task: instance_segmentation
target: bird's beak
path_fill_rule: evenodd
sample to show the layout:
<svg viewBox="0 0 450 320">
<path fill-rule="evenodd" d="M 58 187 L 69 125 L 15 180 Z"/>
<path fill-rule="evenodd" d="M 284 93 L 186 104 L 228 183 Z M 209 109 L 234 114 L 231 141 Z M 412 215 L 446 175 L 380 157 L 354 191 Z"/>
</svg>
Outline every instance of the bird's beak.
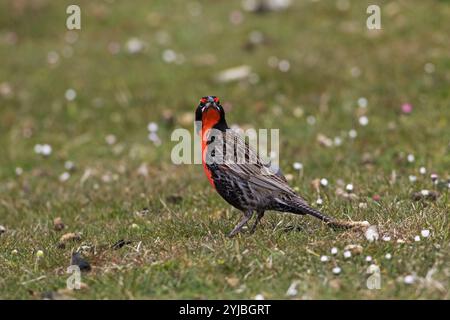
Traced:
<svg viewBox="0 0 450 320">
<path fill-rule="evenodd" d="M 218 106 L 215 103 L 211 102 L 209 103 L 208 103 L 203 107 L 202 112 L 203 113 L 207 111 L 212 108 L 217 109 L 215 110 L 220 110 Z"/>
</svg>

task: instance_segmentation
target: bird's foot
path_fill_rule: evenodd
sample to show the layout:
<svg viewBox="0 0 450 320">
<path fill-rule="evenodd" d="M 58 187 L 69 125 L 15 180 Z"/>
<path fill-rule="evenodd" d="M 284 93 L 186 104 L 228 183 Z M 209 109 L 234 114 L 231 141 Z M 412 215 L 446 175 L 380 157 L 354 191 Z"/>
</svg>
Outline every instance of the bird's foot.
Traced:
<svg viewBox="0 0 450 320">
<path fill-rule="evenodd" d="M 263 212 L 259 212 L 258 211 L 257 216 L 249 232 L 251 233 L 249 234 L 253 234 L 256 230 L 256 228 L 259 223 L 260 222 L 264 215 L 264 210 Z"/>
<path fill-rule="evenodd" d="M 243 226 L 247 223 L 250 218 L 252 217 L 253 213 L 252 211 L 247 211 L 249 212 L 244 213 L 244 215 L 239 223 L 235 227 L 228 235 L 229 238 L 231 238 L 235 236 L 237 234 L 242 231 Z"/>
</svg>

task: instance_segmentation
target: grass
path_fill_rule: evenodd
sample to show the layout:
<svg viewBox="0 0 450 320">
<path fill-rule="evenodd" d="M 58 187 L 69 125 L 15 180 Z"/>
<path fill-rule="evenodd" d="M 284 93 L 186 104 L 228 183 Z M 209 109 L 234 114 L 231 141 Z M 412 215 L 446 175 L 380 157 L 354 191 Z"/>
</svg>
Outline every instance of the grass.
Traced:
<svg viewBox="0 0 450 320">
<path fill-rule="evenodd" d="M 175 1 L 169 5 L 167 1 L 78 1 L 82 11 L 82 29 L 74 34 L 65 30 L 66 8 L 70 1 L 32 0 L 20 2 L 9 0 L 0 3 L 0 211 L 0 223 L 7 231 L 0 235 L 0 299 L 34 299 L 49 291 L 80 299 L 168 298 L 251 299 L 261 293 L 265 298 L 340 299 L 449 299 L 449 192 L 444 182 L 439 189 L 428 176 L 435 172 L 443 182 L 450 177 L 450 96 L 448 87 L 450 68 L 448 33 L 443 27 L 450 17 L 450 5 L 445 1 L 377 1 L 382 10 L 382 31 L 369 31 L 365 28 L 367 1 L 352 1 L 347 10 L 339 10 L 334 1 L 295 1 L 288 11 L 259 14 L 242 11 L 239 1 Z M 213 93 L 229 104 L 228 123 L 259 128 L 280 128 L 282 169 L 293 177 L 289 183 L 313 204 L 320 195 L 324 202 L 321 210 L 341 219 L 367 220 L 378 227 L 380 236 L 389 235 L 392 241 L 368 242 L 362 233 L 330 230 L 311 218 L 269 212 L 254 235 L 243 234 L 231 240 L 225 236 L 241 216 L 211 190 L 200 165 L 172 165 L 170 133 L 177 127 L 193 130 L 192 115 L 199 97 Z M 64 292 L 71 252 L 83 245 L 93 271 L 81 275 L 86 287 L 80 291 Z M 249 65 L 260 81 L 220 83 L 213 80 L 218 71 L 241 65 Z M 381 290 L 370 290 L 366 288 L 367 268 L 372 262 L 381 268 Z M 423 189 L 438 190 L 440 195 L 436 201 L 412 201 L 411 194 Z M 335 192 L 341 182 L 354 184 L 356 200 L 344 199 Z M 148 140 L 146 126 L 150 121 L 158 122 L 161 147 Z M 58 248 L 59 238 L 66 232 L 80 232 L 83 240 Z M 361 244 L 363 253 L 344 260 L 341 253 L 348 244 Z M 325 147 L 317 142 L 318 135 L 343 138 L 341 146 Z M 268 66 L 270 56 L 290 61 L 288 73 Z M 127 42 L 134 37 L 141 40 L 145 47 L 136 54 L 127 53 Z M 161 57 L 167 48 L 182 56 L 181 63 L 165 63 Z M 35 144 L 51 144 L 53 152 L 48 158 L 34 153 Z M 319 195 L 310 182 L 323 176 L 329 180 L 328 188 L 321 187 Z M 67 181 L 59 181 L 67 160 L 76 164 Z M 230 23 L 230 13 L 240 9 L 244 20 L 236 26 Z M 248 39 L 254 30 L 263 33 L 264 42 L 252 45 Z M 53 230 L 53 219 L 60 216 L 66 225 L 64 232 Z M 324 264 L 319 257 L 329 254 L 333 246 L 340 252 Z M 287 297 L 286 290 L 298 279 L 297 296 Z M 303 176 L 299 176 L 291 165 L 297 160 L 304 164 Z M 122 238 L 133 242 L 117 250 L 110 247 Z M 67 101 L 64 96 L 69 87 L 78 93 L 74 101 Z M 406 115 L 400 111 L 403 103 L 412 103 L 413 111 Z M 424 228 L 432 231 L 430 237 L 414 241 Z M 368 108 L 360 108 L 356 103 L 361 96 L 368 100 Z M 366 114 L 369 125 L 360 126 L 357 119 Z M 415 275 L 415 283 L 405 284 L 404 276 Z M 113 134 L 117 141 L 110 146 L 104 138 Z M 58 55 L 57 63 L 49 64 L 49 54 Z M 358 131 L 355 140 L 347 137 L 350 129 Z M 332 273 L 334 265 L 343 269 L 339 276 Z M 418 173 L 422 165 L 428 170 L 424 176 Z M 407 154 L 415 155 L 414 162 L 407 162 Z M 120 49 L 115 55 L 109 51 L 118 45 Z M 417 182 L 409 182 L 409 175 L 417 176 Z M 146 215 L 135 214 L 148 207 Z M 45 255 L 36 258 L 38 249 Z"/>
</svg>

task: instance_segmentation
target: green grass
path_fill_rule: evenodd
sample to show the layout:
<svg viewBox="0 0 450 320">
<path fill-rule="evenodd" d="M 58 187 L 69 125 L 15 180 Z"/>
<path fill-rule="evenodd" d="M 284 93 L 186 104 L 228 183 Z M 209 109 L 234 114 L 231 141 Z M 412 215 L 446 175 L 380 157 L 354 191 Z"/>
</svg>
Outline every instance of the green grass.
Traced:
<svg viewBox="0 0 450 320">
<path fill-rule="evenodd" d="M 365 29 L 367 1 L 352 1 L 348 10 L 338 11 L 335 1 L 295 1 L 288 11 L 257 14 L 242 11 L 245 20 L 237 26 L 228 22 L 231 11 L 241 10 L 240 1 L 199 1 L 203 8 L 199 16 L 192 16 L 196 1 L 78 1 L 82 11 L 82 27 L 74 44 L 68 42 L 65 7 L 74 1 L 27 0 L 19 3 L 11 0 L 0 2 L 0 132 L 0 223 L 8 230 L 0 236 L 0 298 L 40 299 L 42 292 L 64 290 L 72 251 L 85 244 L 93 250 L 84 254 L 94 269 L 81 277 L 87 288 L 66 295 L 81 299 L 126 298 L 245 298 L 285 298 L 291 282 L 299 280 L 297 299 L 449 299 L 449 191 L 445 186 L 438 189 L 440 196 L 436 201 L 411 201 L 412 192 L 435 188 L 428 175 L 436 172 L 444 182 L 450 177 L 450 89 L 450 44 L 445 26 L 450 18 L 450 7 L 447 1 L 377 1 L 382 10 L 382 31 L 375 32 Z M 172 165 L 170 132 L 179 127 L 193 129 L 190 119 L 200 96 L 214 94 L 233 106 L 228 115 L 228 123 L 259 128 L 280 128 L 283 173 L 294 175 L 290 183 L 313 204 L 319 196 L 310 182 L 326 176 L 330 186 L 319 189 L 324 211 L 340 219 L 367 220 L 379 227 L 380 236 L 389 235 L 393 240 L 369 243 L 361 233 L 330 230 L 312 218 L 269 212 L 254 235 L 244 233 L 233 239 L 225 237 L 241 216 L 211 190 L 200 165 Z M 242 82 L 218 83 L 213 80 L 218 71 L 246 64 L 260 77 L 257 83 Z M 381 268 L 381 290 L 369 290 L 366 286 L 367 255 Z M 354 185 L 358 200 L 347 200 L 335 194 L 340 180 Z M 58 249 L 59 237 L 66 232 L 81 232 L 83 241 Z M 157 121 L 162 145 L 158 147 L 147 139 L 147 123 Z M 343 138 L 342 146 L 327 148 L 317 143 L 317 135 Z M 269 67 L 267 61 L 272 56 L 291 62 L 288 73 Z M 141 39 L 146 47 L 137 54 L 127 53 L 126 42 L 133 37 Z M 184 56 L 184 63 L 165 63 L 161 56 L 166 48 Z M 363 253 L 346 260 L 341 254 L 347 244 L 361 244 Z M 35 144 L 49 143 L 54 150 L 47 159 L 33 152 Z M 254 30 L 262 32 L 266 41 L 249 49 L 248 36 Z M 68 159 L 77 166 L 66 183 L 58 180 Z M 53 218 L 61 217 L 67 227 L 62 233 L 53 230 Z M 337 246 L 339 254 L 324 264 L 319 258 Z M 76 89 L 77 98 L 70 103 L 63 97 L 68 88 Z M 302 162 L 305 170 L 300 178 L 291 166 L 296 161 Z M 59 60 L 54 66 L 46 61 L 50 51 L 58 52 Z M 118 250 L 109 248 L 120 239 L 134 241 Z M 413 241 L 422 229 L 431 229 L 431 237 Z M 402 103 L 412 103 L 413 111 L 408 116 L 401 113 Z M 119 43 L 121 50 L 116 55 L 107 51 L 110 43 Z M 364 96 L 368 101 L 367 110 L 358 109 L 357 99 Z M 370 118 L 368 126 L 359 126 L 358 117 L 364 113 Z M 107 145 L 105 137 L 112 134 L 118 139 L 114 145 Z M 417 281 L 408 285 L 402 279 L 414 273 Z M 148 176 L 138 175 L 138 168 L 144 164 L 148 169 Z M 431 74 L 423 71 L 427 62 L 435 67 Z M 347 137 L 350 129 L 358 130 L 355 140 Z M 134 214 L 145 207 L 150 210 L 144 217 Z M 292 116 L 296 107 L 305 111 L 301 117 Z M 331 272 L 336 264 L 343 270 L 338 276 Z M 307 116 L 315 116 L 316 125 L 308 125 Z M 427 175 L 419 175 L 419 166 L 427 167 Z M 406 160 L 408 153 L 416 157 L 412 164 Z M 416 183 L 409 182 L 408 175 L 418 176 Z M 37 250 L 45 252 L 42 258 L 36 259 Z M 17 167 L 24 169 L 19 177 L 15 172 Z M 380 201 L 371 200 L 374 195 L 380 195 Z"/>
</svg>

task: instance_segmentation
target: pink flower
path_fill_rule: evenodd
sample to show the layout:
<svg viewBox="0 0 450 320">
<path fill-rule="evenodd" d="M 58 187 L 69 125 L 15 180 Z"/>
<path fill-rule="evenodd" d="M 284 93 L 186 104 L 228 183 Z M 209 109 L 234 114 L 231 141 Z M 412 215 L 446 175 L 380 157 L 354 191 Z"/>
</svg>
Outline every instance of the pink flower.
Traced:
<svg viewBox="0 0 450 320">
<path fill-rule="evenodd" d="M 403 103 L 405 104 L 402 104 L 401 109 L 403 113 L 407 114 L 411 113 L 413 108 L 411 104 L 407 103 Z"/>
<path fill-rule="evenodd" d="M 373 195 L 372 198 L 373 200 L 378 202 L 379 201 L 381 200 L 381 196 L 377 194 Z"/>
</svg>

